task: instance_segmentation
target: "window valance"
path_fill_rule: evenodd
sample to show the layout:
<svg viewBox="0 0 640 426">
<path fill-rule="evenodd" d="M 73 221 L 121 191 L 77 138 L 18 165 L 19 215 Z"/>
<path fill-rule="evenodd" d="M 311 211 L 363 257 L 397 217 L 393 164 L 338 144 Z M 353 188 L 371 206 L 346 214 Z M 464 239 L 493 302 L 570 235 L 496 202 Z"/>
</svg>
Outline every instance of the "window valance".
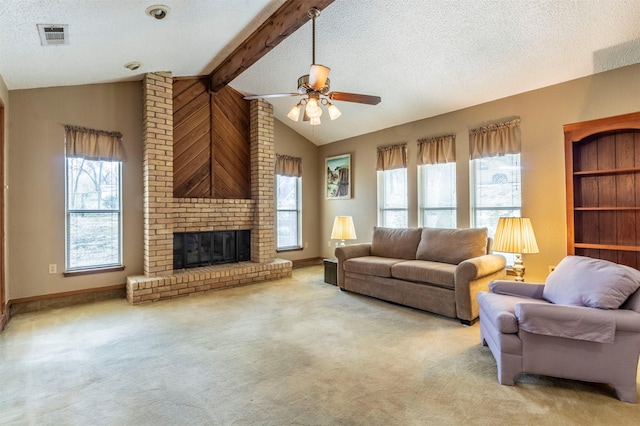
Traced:
<svg viewBox="0 0 640 426">
<path fill-rule="evenodd" d="M 276 154 L 275 174 L 293 177 L 302 177 L 302 159 L 297 157 L 293 157 L 284 155 L 280 155 Z"/>
<path fill-rule="evenodd" d="M 406 142 L 401 144 L 397 144 L 386 146 L 378 147 L 377 152 L 377 170 L 379 171 L 390 170 L 407 167 L 407 146 Z"/>
<path fill-rule="evenodd" d="M 486 157 L 499 156 L 509 154 L 518 154 L 521 150 L 520 119 L 515 119 L 510 121 L 486 126 L 471 130 L 469 134 L 470 152 L 470 160 Z"/>
<path fill-rule="evenodd" d="M 82 127 L 69 125 L 65 125 L 65 134 L 66 156 L 71 157 L 83 158 L 91 160 L 112 161 L 126 161 L 125 151 L 123 146 L 121 133 L 90 129 Z"/>
<path fill-rule="evenodd" d="M 418 165 L 439 164 L 451 162 L 455 162 L 455 134 L 421 139 L 418 140 L 418 157 L 417 161 Z"/>
</svg>

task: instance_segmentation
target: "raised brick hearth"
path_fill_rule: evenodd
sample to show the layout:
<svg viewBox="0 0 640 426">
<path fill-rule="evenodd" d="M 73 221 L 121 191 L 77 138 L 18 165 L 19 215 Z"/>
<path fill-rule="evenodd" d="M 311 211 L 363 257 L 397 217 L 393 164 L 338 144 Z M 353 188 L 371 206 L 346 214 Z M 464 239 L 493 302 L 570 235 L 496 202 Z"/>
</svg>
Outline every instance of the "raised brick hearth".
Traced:
<svg viewBox="0 0 640 426">
<path fill-rule="evenodd" d="M 144 275 L 127 277 L 127 299 L 133 304 L 201 293 L 208 290 L 239 286 L 291 276 L 292 262 L 276 258 L 274 188 L 274 122 L 272 106 L 263 100 L 256 100 L 251 103 L 250 147 L 251 157 L 251 200 L 239 199 L 225 199 L 173 198 L 173 129 L 172 74 L 167 72 L 146 74 L 143 84 L 143 160 L 144 186 Z M 240 229 L 251 229 L 251 262 L 211 266 L 177 271 L 173 270 L 173 233 Z"/>
</svg>

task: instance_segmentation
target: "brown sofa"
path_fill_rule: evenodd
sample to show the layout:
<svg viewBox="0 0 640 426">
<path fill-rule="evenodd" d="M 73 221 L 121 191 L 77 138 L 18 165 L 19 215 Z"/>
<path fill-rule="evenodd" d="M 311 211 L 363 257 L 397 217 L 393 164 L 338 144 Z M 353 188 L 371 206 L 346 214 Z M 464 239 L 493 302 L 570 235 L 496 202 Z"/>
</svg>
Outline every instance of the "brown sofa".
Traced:
<svg viewBox="0 0 640 426">
<path fill-rule="evenodd" d="M 338 260 L 338 284 L 341 289 L 361 294 L 458 319 L 464 324 L 473 324 L 480 314 L 476 296 L 479 291 L 487 291 L 489 281 L 506 278 L 504 256 L 490 254 L 491 240 L 487 235 L 487 228 L 461 229 L 427 228 L 412 228 L 398 229 L 375 227 L 371 243 L 336 247 L 335 254 Z"/>
</svg>

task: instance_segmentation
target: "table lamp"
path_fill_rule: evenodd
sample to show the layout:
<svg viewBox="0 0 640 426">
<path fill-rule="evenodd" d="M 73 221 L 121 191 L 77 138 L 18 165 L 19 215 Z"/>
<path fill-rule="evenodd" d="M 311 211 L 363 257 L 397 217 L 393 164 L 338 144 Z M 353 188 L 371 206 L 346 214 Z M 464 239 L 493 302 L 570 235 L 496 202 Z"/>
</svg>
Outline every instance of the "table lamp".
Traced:
<svg viewBox="0 0 640 426">
<path fill-rule="evenodd" d="M 340 246 L 345 246 L 345 240 L 352 240 L 357 238 L 356 235 L 354 226 L 353 221 L 351 216 L 336 216 L 334 222 L 331 234 L 331 239 L 341 240 Z"/>
<path fill-rule="evenodd" d="M 515 281 L 521 282 L 524 281 L 524 265 L 522 259 L 522 253 L 538 253 L 539 251 L 530 219 L 518 217 L 500 217 L 494 238 L 493 251 L 516 254 L 513 269 L 516 276 Z"/>
</svg>

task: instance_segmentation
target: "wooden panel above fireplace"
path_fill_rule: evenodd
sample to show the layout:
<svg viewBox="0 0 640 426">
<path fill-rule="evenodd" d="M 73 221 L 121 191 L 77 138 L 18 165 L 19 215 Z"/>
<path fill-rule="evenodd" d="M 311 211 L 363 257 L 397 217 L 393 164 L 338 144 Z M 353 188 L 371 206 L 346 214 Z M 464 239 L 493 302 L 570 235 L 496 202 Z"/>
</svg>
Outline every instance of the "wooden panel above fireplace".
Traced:
<svg viewBox="0 0 640 426">
<path fill-rule="evenodd" d="M 174 198 L 185 198 L 250 199 L 250 173 L 249 106 L 240 93 L 227 86 L 212 95 L 208 90 L 208 78 L 197 78 L 174 78 L 173 85 L 174 126 Z"/>
</svg>

